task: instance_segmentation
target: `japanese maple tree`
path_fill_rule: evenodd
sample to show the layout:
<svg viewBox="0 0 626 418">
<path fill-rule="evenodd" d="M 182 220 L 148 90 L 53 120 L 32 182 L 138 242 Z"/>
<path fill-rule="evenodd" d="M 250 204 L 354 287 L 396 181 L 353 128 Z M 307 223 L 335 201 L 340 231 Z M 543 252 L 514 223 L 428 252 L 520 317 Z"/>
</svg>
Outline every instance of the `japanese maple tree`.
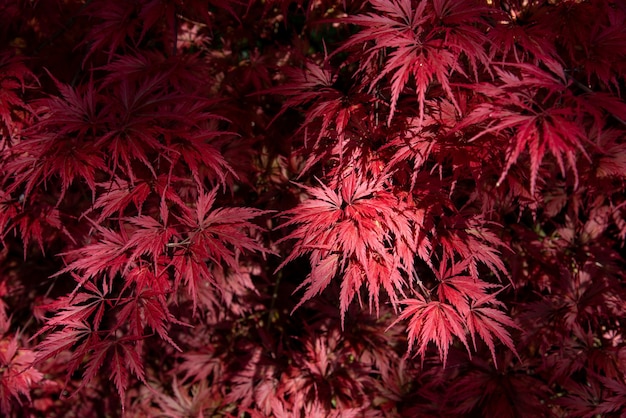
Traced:
<svg viewBox="0 0 626 418">
<path fill-rule="evenodd" d="M 260 1 L 210 0 L 7 0 L 0 3 L 0 410 L 3 416 L 261 417 L 624 416 L 626 401 L 626 3 L 616 0 L 272 0 Z"/>
</svg>

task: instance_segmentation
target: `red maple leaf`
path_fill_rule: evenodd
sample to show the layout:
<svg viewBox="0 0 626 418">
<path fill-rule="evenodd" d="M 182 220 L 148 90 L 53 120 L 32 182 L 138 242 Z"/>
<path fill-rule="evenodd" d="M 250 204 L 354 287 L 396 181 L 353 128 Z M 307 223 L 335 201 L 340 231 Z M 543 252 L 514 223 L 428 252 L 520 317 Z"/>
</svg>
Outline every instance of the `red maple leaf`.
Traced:
<svg viewBox="0 0 626 418">
<path fill-rule="evenodd" d="M 12 401 L 16 400 L 22 404 L 21 395 L 31 401 L 30 392 L 37 384 L 43 380 L 44 376 L 38 369 L 33 366 L 35 355 L 30 349 L 20 348 L 17 336 L 5 337 L 0 341 L 0 367 L 2 367 L 2 374 L 0 377 L 0 411 L 4 414 L 10 415 Z"/>
<path fill-rule="evenodd" d="M 409 353 L 416 344 L 418 355 L 424 355 L 430 342 L 434 342 L 438 349 L 440 358 L 445 365 L 448 352 L 454 336 L 460 339 L 465 346 L 468 352 L 470 352 L 466 336 L 467 331 L 464 319 L 455 309 L 452 305 L 443 302 L 426 300 L 420 294 L 416 293 L 416 299 L 407 299 L 402 302 L 406 307 L 392 326 L 398 322 L 407 319 L 409 320 L 408 329 Z"/>
<path fill-rule="evenodd" d="M 188 231 L 183 238 L 177 240 L 170 245 L 174 250 L 172 264 L 177 270 L 176 286 L 182 282 L 186 285 L 187 289 L 193 300 L 195 310 L 198 294 L 198 286 L 204 281 L 215 285 L 208 262 L 219 268 L 225 267 L 238 271 L 240 254 L 248 252 L 255 252 L 266 253 L 264 246 L 254 237 L 254 233 L 262 229 L 250 221 L 266 212 L 255 209 L 242 207 L 215 207 L 218 190 L 214 188 L 211 192 L 198 194 L 194 210 L 185 206 L 182 216 L 176 216 Z"/>
<path fill-rule="evenodd" d="M 415 232 L 421 225 L 418 213 L 413 213 L 405 204 L 390 193 L 385 186 L 386 178 L 382 177 L 376 180 L 370 180 L 351 170 L 343 177 L 334 190 L 322 184 L 318 187 L 302 186 L 311 197 L 286 213 L 292 217 L 282 227 L 298 225 L 296 229 L 282 240 L 296 239 L 295 247 L 279 268 L 298 257 L 309 253 L 312 270 L 301 286 L 309 285 L 303 297 L 294 309 L 323 290 L 337 273 L 344 273 L 340 301 L 342 317 L 363 284 L 367 284 L 370 297 L 370 307 L 378 309 L 380 289 L 384 289 L 395 304 L 398 294 L 403 295 L 402 287 L 406 282 L 401 272 L 413 278 L 413 266 L 412 259 L 417 248 Z"/>
<path fill-rule="evenodd" d="M 496 293 L 492 293 L 474 301 L 471 305 L 469 310 L 463 313 L 467 322 L 467 326 L 470 332 L 475 348 L 476 346 L 476 335 L 480 336 L 482 340 L 486 343 L 492 355 L 495 367 L 497 368 L 495 345 L 494 338 L 501 342 L 513 352 L 519 358 L 512 338 L 505 326 L 516 329 L 521 329 L 510 317 L 500 310 L 489 306 L 490 305 L 501 305 L 503 304 L 495 299 Z"/>
<path fill-rule="evenodd" d="M 509 143 L 506 162 L 497 184 L 501 184 L 511 167 L 518 159 L 523 151 L 528 149 L 530 160 L 530 191 L 534 193 L 540 166 L 547 154 L 552 154 L 565 177 L 565 158 L 577 181 L 576 153 L 588 156 L 583 144 L 587 135 L 584 128 L 577 121 L 581 116 L 579 112 L 579 101 L 569 89 L 564 70 L 557 62 L 548 62 L 549 71 L 544 70 L 533 64 L 509 64 L 503 68 L 495 67 L 498 84 L 484 83 L 478 89 L 471 87 L 490 99 L 477 105 L 459 126 L 466 126 L 477 123 L 481 123 L 481 131 L 468 141 L 471 142 L 487 134 L 493 134 Z"/>
<path fill-rule="evenodd" d="M 424 122 L 426 93 L 434 84 L 438 84 L 460 113 L 460 110 L 451 87 L 450 79 L 454 73 L 465 77 L 466 70 L 463 64 L 463 58 L 467 57 L 472 71 L 477 72 L 477 63 L 488 64 L 488 58 L 483 45 L 486 39 L 479 27 L 484 24 L 480 14 L 485 11 L 477 6 L 471 1 L 434 1 L 431 7 L 429 2 L 421 1 L 416 4 L 408 0 L 373 0 L 369 2 L 376 12 L 348 17 L 344 20 L 364 28 L 345 42 L 338 51 L 355 48 L 365 48 L 365 58 L 360 61 L 359 70 L 368 73 L 372 73 L 372 79 L 368 80 L 370 92 L 386 77 L 390 75 L 391 99 L 388 123 L 390 123 L 395 113 L 398 100 L 410 80 L 414 80 L 419 109 L 419 123 Z M 369 69 L 376 60 L 382 57 L 383 67 L 381 71 Z"/>
</svg>

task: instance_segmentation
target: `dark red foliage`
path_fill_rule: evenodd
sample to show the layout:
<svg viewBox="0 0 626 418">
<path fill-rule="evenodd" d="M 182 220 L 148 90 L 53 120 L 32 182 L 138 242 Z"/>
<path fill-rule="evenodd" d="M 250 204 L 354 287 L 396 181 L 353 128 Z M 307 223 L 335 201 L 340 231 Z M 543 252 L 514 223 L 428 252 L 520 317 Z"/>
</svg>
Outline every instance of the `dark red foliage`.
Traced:
<svg viewBox="0 0 626 418">
<path fill-rule="evenodd" d="M 393 417 L 402 416 L 585 417 L 626 415 L 626 75 L 626 5 L 617 0 L 382 0 L 354 1 L 6 0 L 0 8 L 0 414 L 12 417 L 130 416 L 135 417 Z"/>
</svg>

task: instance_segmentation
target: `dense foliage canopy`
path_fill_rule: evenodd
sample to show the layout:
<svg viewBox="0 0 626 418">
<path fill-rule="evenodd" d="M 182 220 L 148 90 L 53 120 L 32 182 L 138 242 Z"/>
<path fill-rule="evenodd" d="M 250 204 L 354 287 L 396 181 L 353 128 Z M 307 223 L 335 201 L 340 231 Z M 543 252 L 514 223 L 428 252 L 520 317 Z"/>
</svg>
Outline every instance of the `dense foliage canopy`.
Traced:
<svg viewBox="0 0 626 418">
<path fill-rule="evenodd" d="M 626 85 L 626 3 L 618 0 L 260 0 L 3 0 L 0 9 L 0 413 L 17 417 L 398 417 L 562 417 L 623 416 L 626 412 Z"/>
</svg>

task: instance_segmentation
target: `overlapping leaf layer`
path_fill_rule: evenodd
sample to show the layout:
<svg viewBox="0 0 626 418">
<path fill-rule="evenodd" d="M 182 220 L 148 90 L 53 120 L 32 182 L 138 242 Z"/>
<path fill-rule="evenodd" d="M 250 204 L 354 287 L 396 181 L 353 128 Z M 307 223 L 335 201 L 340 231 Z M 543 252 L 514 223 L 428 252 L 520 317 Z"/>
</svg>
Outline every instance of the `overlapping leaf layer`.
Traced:
<svg viewBox="0 0 626 418">
<path fill-rule="evenodd" d="M 0 359 L 0 411 L 4 416 L 262 417 L 623 416 L 626 412 L 626 252 L 626 6 L 615 0 L 384 0 L 350 1 L 10 0 L 0 3 Z"/>
</svg>

